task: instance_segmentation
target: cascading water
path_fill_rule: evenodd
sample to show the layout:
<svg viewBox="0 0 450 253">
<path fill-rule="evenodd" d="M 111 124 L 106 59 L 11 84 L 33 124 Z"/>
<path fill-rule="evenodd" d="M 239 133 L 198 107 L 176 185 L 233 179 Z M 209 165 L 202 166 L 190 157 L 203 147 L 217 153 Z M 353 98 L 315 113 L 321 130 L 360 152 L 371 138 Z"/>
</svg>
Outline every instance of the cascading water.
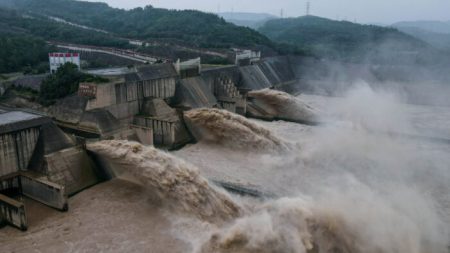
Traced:
<svg viewBox="0 0 450 253">
<path fill-rule="evenodd" d="M 125 168 L 168 204 L 199 219 L 189 221 L 214 224 L 198 234 L 177 229 L 178 236 L 191 244 L 194 252 L 238 252 L 361 253 L 448 253 L 448 209 L 444 209 L 448 202 L 448 160 L 444 154 L 448 148 L 443 144 L 424 143 L 389 134 L 411 129 L 408 122 L 394 97 L 382 95 L 364 86 L 350 92 L 340 105 L 333 107 L 339 117 L 327 118 L 322 126 L 308 127 L 308 131 L 297 131 L 306 127 L 293 123 L 258 123 L 222 110 L 212 109 L 193 110 L 185 113 L 185 118 L 199 143 L 174 153 L 197 165 L 199 169 L 171 155 L 136 143 L 119 141 L 105 141 L 87 145 L 90 150 Z M 239 167 L 228 175 L 232 179 L 252 182 L 259 187 L 273 190 L 277 199 L 251 201 L 222 193 L 213 187 L 199 173 L 203 171 L 231 171 L 230 167 Z M 288 143 L 275 133 L 280 124 L 286 129 L 291 129 L 283 137 L 291 136 Z M 262 166 L 249 173 L 245 170 L 252 166 Z M 200 158 L 210 162 L 199 164 Z M 268 174 L 267 177 L 259 177 L 259 173 Z M 297 141 L 297 145 L 287 144 Z"/>
<path fill-rule="evenodd" d="M 284 150 L 288 148 L 287 144 L 268 130 L 258 125 L 239 115 L 228 112 L 228 111 L 216 109 L 198 109 L 186 112 L 184 116 L 186 123 L 196 139 L 202 141 L 226 146 L 237 149 L 241 149 L 259 151 L 269 151 Z"/>
<path fill-rule="evenodd" d="M 195 167 L 187 163 L 168 154 L 151 147 L 147 147 L 135 142 L 121 141 L 104 141 L 93 143 L 88 145 L 88 149 L 93 152 L 114 163 L 116 163 L 129 172 L 145 186 L 155 193 L 166 203 L 176 208 L 210 222 L 223 222 L 239 216 L 240 207 L 232 201 L 226 194 L 217 191 L 209 185 L 208 181 L 201 176 Z"/>
</svg>

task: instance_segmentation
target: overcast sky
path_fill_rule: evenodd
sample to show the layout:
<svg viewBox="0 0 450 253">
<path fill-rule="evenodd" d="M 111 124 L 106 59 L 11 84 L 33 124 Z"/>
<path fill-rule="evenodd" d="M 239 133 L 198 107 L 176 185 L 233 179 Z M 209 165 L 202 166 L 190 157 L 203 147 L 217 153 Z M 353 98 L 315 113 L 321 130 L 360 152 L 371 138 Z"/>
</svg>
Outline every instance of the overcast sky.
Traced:
<svg viewBox="0 0 450 253">
<path fill-rule="evenodd" d="M 310 0 L 311 4 L 311 14 L 334 19 L 343 19 L 366 23 L 384 23 L 388 24 L 399 21 L 414 20 L 441 20 L 446 21 L 450 20 L 450 0 Z M 304 15 L 306 11 L 306 4 L 307 0 L 88 0 L 91 1 L 103 1 L 114 7 L 127 8 L 127 9 L 151 4 L 156 7 L 160 7 L 174 9 L 196 9 L 211 12 L 226 12 L 234 10 L 236 12 L 262 12 L 279 15 L 282 8 L 285 16 L 295 16 Z"/>
</svg>

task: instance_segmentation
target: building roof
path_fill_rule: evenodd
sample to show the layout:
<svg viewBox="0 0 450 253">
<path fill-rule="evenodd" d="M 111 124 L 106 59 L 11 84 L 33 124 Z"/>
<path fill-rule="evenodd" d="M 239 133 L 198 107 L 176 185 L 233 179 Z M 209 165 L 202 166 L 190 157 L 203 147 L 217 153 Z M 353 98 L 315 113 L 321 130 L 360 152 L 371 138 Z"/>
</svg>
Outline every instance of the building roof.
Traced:
<svg viewBox="0 0 450 253">
<path fill-rule="evenodd" d="M 175 69 L 172 64 L 168 63 L 166 64 L 157 64 L 139 67 L 138 67 L 136 72 L 134 73 L 130 73 L 125 75 L 125 81 L 127 82 L 131 82 L 151 80 L 166 78 L 173 77 L 177 77 L 178 75 Z"/>
<path fill-rule="evenodd" d="M 34 127 L 38 127 L 46 123 L 52 122 L 50 118 L 36 114 L 20 111 L 6 111 L 0 109 L 0 134 L 18 131 Z"/>
</svg>

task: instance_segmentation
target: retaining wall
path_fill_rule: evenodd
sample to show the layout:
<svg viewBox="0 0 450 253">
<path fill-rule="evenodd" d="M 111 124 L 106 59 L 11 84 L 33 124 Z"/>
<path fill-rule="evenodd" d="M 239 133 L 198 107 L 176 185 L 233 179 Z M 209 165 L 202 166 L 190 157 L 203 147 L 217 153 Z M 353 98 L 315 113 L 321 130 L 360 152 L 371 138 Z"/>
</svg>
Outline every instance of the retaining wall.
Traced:
<svg viewBox="0 0 450 253">
<path fill-rule="evenodd" d="M 14 132 L 0 135 L 0 150 L 3 152 L 0 152 L 0 176 L 8 175 L 8 174 L 16 172 L 27 169 L 30 160 L 32 156 L 37 142 L 39 137 L 39 127 L 36 127 Z"/>
<path fill-rule="evenodd" d="M 45 156 L 46 165 L 47 165 L 46 171 L 47 177 L 50 181 L 56 183 L 56 184 L 65 186 L 65 191 L 68 196 L 76 193 L 99 182 L 95 170 L 94 165 L 89 158 L 84 150 L 77 148 L 70 148 L 63 150 Z"/>
<path fill-rule="evenodd" d="M 137 116 L 135 119 L 134 124 L 138 126 L 142 126 L 150 128 L 153 130 L 153 141 L 155 145 L 159 145 L 171 147 L 176 147 L 184 144 L 190 141 L 190 136 L 185 127 L 183 123 L 179 118 L 167 119 L 148 117 Z"/>
<path fill-rule="evenodd" d="M 217 100 L 213 93 L 214 83 L 211 84 L 212 86 L 206 83 L 202 77 L 194 77 L 180 80 L 177 90 L 176 99 L 177 103 L 187 108 L 201 108 L 203 107 L 210 108 L 217 105 Z"/>
<path fill-rule="evenodd" d="M 22 230 L 27 230 L 27 221 L 25 211 L 25 207 L 23 203 L 14 199 L 8 197 L 4 195 L 0 194 L 0 222 L 5 222 L 18 228 Z"/>
<path fill-rule="evenodd" d="M 21 176 L 22 187 L 23 193 L 26 196 L 56 209 L 64 211 L 68 211 L 68 204 L 67 197 L 64 186 L 54 183 L 49 181 L 44 178 L 35 176 L 30 173 L 23 173 Z"/>
</svg>

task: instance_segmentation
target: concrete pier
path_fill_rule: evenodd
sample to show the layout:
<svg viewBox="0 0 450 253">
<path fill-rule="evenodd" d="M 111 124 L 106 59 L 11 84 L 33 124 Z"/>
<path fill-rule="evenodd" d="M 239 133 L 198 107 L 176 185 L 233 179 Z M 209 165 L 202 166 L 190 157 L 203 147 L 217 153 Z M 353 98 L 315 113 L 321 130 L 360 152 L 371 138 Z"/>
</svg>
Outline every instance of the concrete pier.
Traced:
<svg viewBox="0 0 450 253">
<path fill-rule="evenodd" d="M 26 209 L 22 201 L 22 196 L 26 196 L 61 211 L 68 211 L 68 205 L 67 196 L 99 182 L 95 172 L 93 163 L 87 155 L 86 151 L 76 147 L 74 141 L 59 129 L 50 118 L 37 113 L 21 111 L 3 107 L 0 111 L 0 221 L 23 230 L 27 229 Z"/>
</svg>

